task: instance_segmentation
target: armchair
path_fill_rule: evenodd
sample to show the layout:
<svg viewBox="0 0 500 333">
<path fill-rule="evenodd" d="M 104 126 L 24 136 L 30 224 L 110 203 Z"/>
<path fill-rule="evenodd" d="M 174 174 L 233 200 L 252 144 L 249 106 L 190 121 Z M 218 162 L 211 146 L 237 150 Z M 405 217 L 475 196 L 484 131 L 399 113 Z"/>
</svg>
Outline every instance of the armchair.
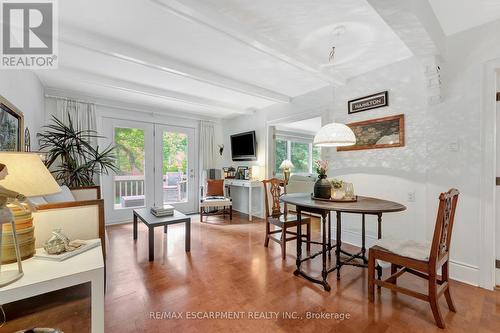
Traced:
<svg viewBox="0 0 500 333">
<path fill-rule="evenodd" d="M 55 202 L 50 202 L 38 204 L 37 207 L 38 211 L 33 214 L 33 221 L 35 228 L 35 247 L 42 247 L 44 242 L 51 236 L 52 230 L 60 228 L 72 239 L 89 239 L 100 238 L 102 245 L 104 258 L 106 256 L 104 212 L 104 201 L 101 197 L 99 186 L 86 187 L 70 189 L 73 197 L 75 201 Z"/>
</svg>

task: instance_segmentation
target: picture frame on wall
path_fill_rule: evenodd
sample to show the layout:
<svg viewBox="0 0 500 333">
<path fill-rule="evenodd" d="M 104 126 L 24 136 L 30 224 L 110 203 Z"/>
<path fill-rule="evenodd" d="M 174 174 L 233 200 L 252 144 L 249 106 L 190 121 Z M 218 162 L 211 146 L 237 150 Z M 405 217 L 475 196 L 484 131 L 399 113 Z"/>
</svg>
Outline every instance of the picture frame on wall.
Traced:
<svg viewBox="0 0 500 333">
<path fill-rule="evenodd" d="M 405 145 L 404 113 L 399 115 L 391 116 L 363 121 L 347 124 L 353 131 L 356 137 L 356 144 L 352 146 L 338 147 L 336 151 L 346 151 L 371 149 L 402 147 L 406 146 Z"/>
<path fill-rule="evenodd" d="M 388 91 L 384 91 L 382 92 L 363 97 L 351 100 L 348 101 L 348 114 L 352 114 L 355 113 L 388 106 L 389 104 Z"/>
<path fill-rule="evenodd" d="M 0 151 L 23 151 L 24 147 L 24 114 L 6 99 L 0 95 Z"/>
</svg>

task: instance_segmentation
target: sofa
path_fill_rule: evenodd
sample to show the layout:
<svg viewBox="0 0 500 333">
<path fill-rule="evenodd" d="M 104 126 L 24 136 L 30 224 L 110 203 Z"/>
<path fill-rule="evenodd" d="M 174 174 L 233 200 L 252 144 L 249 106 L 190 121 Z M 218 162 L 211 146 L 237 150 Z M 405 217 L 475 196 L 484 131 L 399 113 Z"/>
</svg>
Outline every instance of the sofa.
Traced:
<svg viewBox="0 0 500 333">
<path fill-rule="evenodd" d="M 104 258 L 106 258 L 104 208 L 104 201 L 101 197 L 100 186 L 93 186 L 71 189 L 65 186 L 61 186 L 61 192 L 54 195 L 42 197 L 34 197 L 29 199 L 37 206 L 37 212 L 33 212 L 33 221 L 35 228 L 35 247 L 42 247 L 45 241 L 50 238 L 52 230 L 60 228 L 70 239 L 81 239 L 85 240 L 90 239 L 100 238 L 101 240 Z"/>
<path fill-rule="evenodd" d="M 313 193 L 314 184 L 318 178 L 312 175 L 303 175 L 291 174 L 287 187 L 287 193 Z M 287 205 L 288 210 L 295 211 L 295 205 Z"/>
</svg>

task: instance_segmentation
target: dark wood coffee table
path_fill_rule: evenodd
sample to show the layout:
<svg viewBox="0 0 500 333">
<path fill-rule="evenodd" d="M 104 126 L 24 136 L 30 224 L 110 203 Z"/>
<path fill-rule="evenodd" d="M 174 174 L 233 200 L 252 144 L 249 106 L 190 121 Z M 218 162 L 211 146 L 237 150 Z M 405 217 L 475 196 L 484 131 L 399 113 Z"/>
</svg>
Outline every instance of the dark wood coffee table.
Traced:
<svg viewBox="0 0 500 333">
<path fill-rule="evenodd" d="M 137 240 L 137 229 L 138 219 L 142 221 L 148 228 L 149 248 L 149 261 L 154 261 L 154 227 L 164 226 L 164 233 L 167 234 L 168 225 L 181 223 L 185 223 L 185 251 L 190 253 L 190 242 L 191 218 L 180 212 L 175 210 L 173 216 L 157 217 L 152 214 L 151 213 L 149 208 L 133 209 L 133 237 L 134 241 Z"/>
</svg>

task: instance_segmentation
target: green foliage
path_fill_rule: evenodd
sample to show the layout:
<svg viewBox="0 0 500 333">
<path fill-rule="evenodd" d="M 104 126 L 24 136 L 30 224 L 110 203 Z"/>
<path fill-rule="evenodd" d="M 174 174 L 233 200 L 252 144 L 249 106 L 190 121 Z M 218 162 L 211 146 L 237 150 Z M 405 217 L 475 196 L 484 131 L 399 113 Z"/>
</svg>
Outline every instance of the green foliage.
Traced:
<svg viewBox="0 0 500 333">
<path fill-rule="evenodd" d="M 170 132 L 165 132 L 163 136 L 163 175 L 167 172 L 183 172 L 185 175 L 187 172 L 187 164 L 188 142 L 187 134 Z"/>
<path fill-rule="evenodd" d="M 276 142 L 276 150 L 275 165 L 275 169 L 277 173 L 280 173 L 281 171 L 279 168 L 282 162 L 286 159 L 287 159 L 287 141 L 285 140 L 277 139 Z"/>
<path fill-rule="evenodd" d="M 144 154 L 145 138 L 143 130 L 134 128 L 115 128 L 115 140 L 117 160 L 118 175 L 129 175 L 144 174 Z"/>
<path fill-rule="evenodd" d="M 106 174 L 117 171 L 115 153 L 115 147 L 109 146 L 102 150 L 98 146 L 94 148 L 90 142 L 94 139 L 100 138 L 95 131 L 89 130 L 78 131 L 74 127 L 70 116 L 68 115 L 68 125 L 66 125 L 56 117 L 52 118 L 53 124 L 45 126 L 45 132 L 38 134 L 40 145 L 40 149 L 47 152 L 47 159 L 46 164 L 48 168 L 52 167 L 51 171 L 60 183 L 69 187 L 77 187 L 94 185 L 94 176 L 101 174 Z"/>
<path fill-rule="evenodd" d="M 309 173 L 309 144 L 300 142 L 291 142 L 291 161 L 294 165 L 294 169 L 293 169 L 295 173 Z"/>
</svg>

